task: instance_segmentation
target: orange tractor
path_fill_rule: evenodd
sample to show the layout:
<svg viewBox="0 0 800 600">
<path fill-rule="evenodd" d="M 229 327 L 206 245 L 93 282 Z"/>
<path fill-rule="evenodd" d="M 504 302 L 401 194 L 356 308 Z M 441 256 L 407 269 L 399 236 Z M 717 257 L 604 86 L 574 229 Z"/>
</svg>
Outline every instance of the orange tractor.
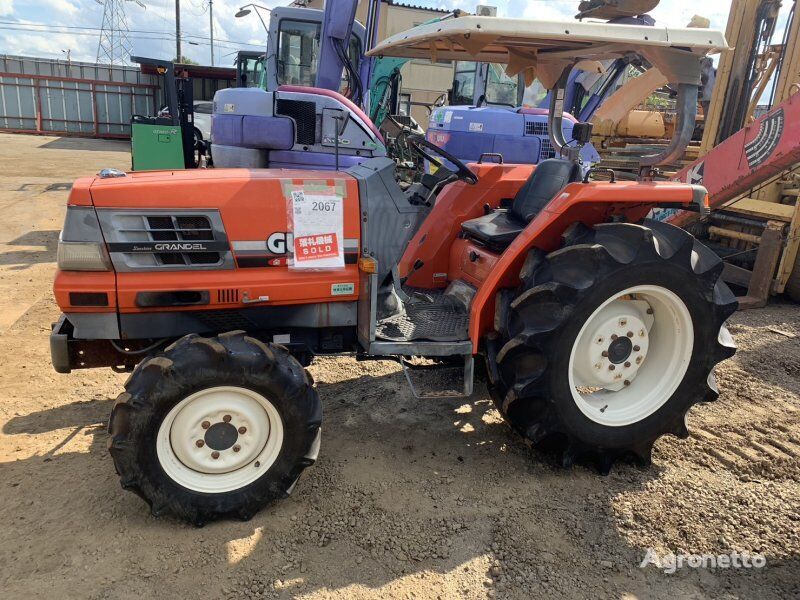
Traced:
<svg viewBox="0 0 800 600">
<path fill-rule="evenodd" d="M 685 413 L 696 403 L 716 399 L 713 368 L 735 351 L 724 322 L 738 307 L 721 277 L 721 260 L 684 230 L 646 217 L 656 207 L 706 212 L 708 200 L 703 186 L 654 180 L 655 165 L 672 160 L 692 136 L 701 57 L 727 48 L 722 34 L 708 30 L 464 17 L 414 28 L 378 44 L 372 54 L 507 63 L 509 75 L 536 76 L 553 91 L 549 115 L 549 135 L 560 156 L 535 166 L 506 164 L 498 156 L 467 166 L 423 138 L 412 140 L 417 152 L 438 168 L 407 188 L 395 182 L 395 164 L 383 155 L 378 132 L 353 105 L 333 91 L 293 86 L 272 92 L 256 89 L 218 91 L 214 127 L 230 127 L 227 140 L 250 135 L 259 128 L 280 137 L 211 151 L 229 162 L 258 154 L 262 167 L 132 173 L 110 171 L 74 183 L 59 247 L 55 294 L 63 315 L 51 335 L 52 360 L 57 371 L 105 366 L 132 372 L 111 413 L 109 448 L 123 487 L 145 498 L 155 515 L 167 512 L 197 524 L 226 515 L 247 519 L 268 502 L 286 496 L 319 452 L 323 405 L 305 368 L 317 353 L 354 352 L 361 358 L 395 357 L 413 371 L 412 356 L 430 359 L 425 367 L 463 365 L 463 394 L 471 394 L 475 376 L 484 377 L 501 416 L 526 440 L 560 448 L 565 466 L 585 456 L 606 472 L 615 459 L 629 455 L 647 464 L 654 441 L 666 433 L 686 437 Z M 678 90 L 679 122 L 674 140 L 662 154 L 643 157 L 640 181 L 594 180 L 596 171 L 580 163 L 580 147 L 589 139 L 591 124 L 575 124 L 571 141 L 561 130 L 563 88 L 571 68 L 595 69 L 602 60 L 635 54 L 660 69 Z M 334 153 L 318 170 L 292 170 L 278 165 L 313 148 Z"/>
</svg>

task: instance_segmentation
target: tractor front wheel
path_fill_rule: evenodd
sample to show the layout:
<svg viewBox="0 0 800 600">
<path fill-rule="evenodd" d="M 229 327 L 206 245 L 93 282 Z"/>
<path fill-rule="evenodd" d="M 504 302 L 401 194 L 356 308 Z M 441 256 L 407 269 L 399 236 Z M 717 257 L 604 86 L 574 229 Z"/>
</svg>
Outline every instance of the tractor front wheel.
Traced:
<svg viewBox="0 0 800 600">
<path fill-rule="evenodd" d="M 683 230 L 649 219 L 641 224 L 602 224 L 591 229 L 578 225 L 566 233 L 564 247 L 547 255 L 535 249 L 529 255 L 521 272 L 522 288 L 498 296 L 497 335 L 488 343 L 491 387 L 497 407 L 511 426 L 531 442 L 561 446 L 565 466 L 584 455 L 593 456 L 604 473 L 608 471 L 615 459 L 630 453 L 647 464 L 654 441 L 666 433 L 687 437 L 685 415 L 693 404 L 717 398 L 713 367 L 735 351 L 724 323 L 737 306 L 734 296 L 719 278 L 723 266 L 718 257 Z"/>
<path fill-rule="evenodd" d="M 113 409 L 109 425 L 109 449 L 123 486 L 146 499 L 154 515 L 169 513 L 198 525 L 228 515 L 247 520 L 267 503 L 286 496 L 306 466 L 312 465 L 318 452 L 322 410 L 320 400 L 305 369 L 282 347 L 263 343 L 239 331 L 209 339 L 193 335 L 181 339 L 161 353 L 142 362 L 131 376 Z"/>
</svg>

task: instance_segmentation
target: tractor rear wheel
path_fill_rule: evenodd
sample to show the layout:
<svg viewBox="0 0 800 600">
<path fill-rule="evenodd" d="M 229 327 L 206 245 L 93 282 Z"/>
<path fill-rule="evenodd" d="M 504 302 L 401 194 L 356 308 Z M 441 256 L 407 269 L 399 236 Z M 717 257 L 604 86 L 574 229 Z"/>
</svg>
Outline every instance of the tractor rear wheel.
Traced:
<svg viewBox="0 0 800 600">
<path fill-rule="evenodd" d="M 160 354 L 143 361 L 132 374 L 114 406 L 109 424 L 109 449 L 124 489 L 131 490 L 147 501 L 154 515 L 169 513 L 200 526 L 213 519 L 228 516 L 248 519 L 269 502 L 286 497 L 304 469 L 315 461 L 318 452 L 322 409 L 319 397 L 307 372 L 283 347 L 265 344 L 238 331 L 208 339 L 194 335 L 183 337 Z"/>
<path fill-rule="evenodd" d="M 686 438 L 685 413 L 697 402 L 714 400 L 718 396 L 713 371 L 715 365 L 736 351 L 724 322 L 738 308 L 734 296 L 720 278 L 722 264 L 719 258 L 684 230 L 647 219 L 641 224 L 605 223 L 590 229 L 578 223 L 565 234 L 564 247 L 549 254 L 533 249 L 521 270 L 522 286 L 516 291 L 507 290 L 498 296 L 496 324 L 498 332 L 488 343 L 490 386 L 496 405 L 509 424 L 532 443 L 560 447 L 565 467 L 581 456 L 593 457 L 604 474 L 616 459 L 629 454 L 648 464 L 654 441 L 667 432 Z"/>
</svg>

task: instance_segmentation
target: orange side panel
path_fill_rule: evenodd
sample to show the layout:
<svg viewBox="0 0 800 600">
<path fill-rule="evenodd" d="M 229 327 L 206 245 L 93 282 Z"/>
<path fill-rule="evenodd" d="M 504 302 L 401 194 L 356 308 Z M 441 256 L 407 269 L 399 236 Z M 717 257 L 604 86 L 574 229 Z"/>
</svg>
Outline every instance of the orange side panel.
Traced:
<svg viewBox="0 0 800 600">
<path fill-rule="evenodd" d="M 484 215 L 484 204 L 496 208 L 502 199 L 512 199 L 533 171 L 534 165 L 489 164 L 469 164 L 471 170 L 478 175 L 478 183 L 473 186 L 460 182 L 449 185 L 440 193 L 430 214 L 410 242 L 399 264 L 400 275 L 406 275 L 417 260 L 423 261 L 424 266 L 409 276 L 408 285 L 423 288 L 447 287 L 450 257 L 450 248 L 461 230 L 461 222 Z"/>
<path fill-rule="evenodd" d="M 307 272 L 278 267 L 208 271 L 187 271 L 146 273 L 142 272 L 118 273 L 117 279 L 120 313 L 149 312 L 171 310 L 206 310 L 220 308 L 243 308 L 245 292 L 251 299 L 267 296 L 269 300 L 251 306 L 263 306 L 357 300 L 359 276 L 357 265 L 345 265 L 344 269 L 311 271 Z M 209 291 L 211 303 L 207 305 L 167 308 L 141 308 L 136 305 L 137 292 L 176 291 Z M 354 294 L 332 296 L 332 287 L 336 284 L 353 284 Z M 238 292 L 239 301 L 230 302 L 232 290 Z"/>
<path fill-rule="evenodd" d="M 58 270 L 55 277 L 54 286 L 54 294 L 59 308 L 64 312 L 84 312 L 99 313 L 114 312 L 116 308 L 115 281 L 115 273 L 111 271 L 93 272 L 62 271 Z M 109 307 L 73 307 L 70 302 L 69 292 L 99 293 L 107 292 Z"/>
<path fill-rule="evenodd" d="M 452 243 L 450 254 L 450 263 L 448 271 L 448 280 L 453 281 L 459 279 L 463 280 L 477 288 L 482 284 L 494 267 L 501 256 L 467 239 L 459 238 Z"/>
<path fill-rule="evenodd" d="M 495 295 L 501 288 L 519 285 L 518 274 L 529 250 L 534 247 L 547 251 L 553 251 L 559 247 L 561 235 L 572 223 L 581 222 L 589 226 L 609 221 L 612 216 L 618 215 L 630 222 L 635 222 L 646 216 L 656 203 L 678 203 L 690 205 L 694 196 L 690 185 L 673 182 L 591 182 L 569 184 L 523 231 L 504 252 L 479 289 L 472 303 L 470 318 L 469 332 L 474 351 L 478 352 L 479 340 L 492 328 Z"/>
</svg>

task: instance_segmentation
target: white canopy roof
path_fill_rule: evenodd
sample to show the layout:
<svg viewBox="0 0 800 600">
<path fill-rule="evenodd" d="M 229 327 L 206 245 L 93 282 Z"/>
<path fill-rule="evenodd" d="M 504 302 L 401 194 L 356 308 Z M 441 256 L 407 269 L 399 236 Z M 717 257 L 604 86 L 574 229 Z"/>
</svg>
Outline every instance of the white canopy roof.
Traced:
<svg viewBox="0 0 800 600">
<path fill-rule="evenodd" d="M 506 64 L 506 71 L 511 77 L 523 72 L 528 86 L 537 76 L 547 88 L 553 87 L 564 68 L 585 61 L 579 68 L 590 69 L 598 61 L 638 54 L 660 69 L 671 83 L 699 83 L 699 58 L 728 49 L 723 33 L 716 30 L 696 28 L 673 28 L 572 21 L 563 22 L 476 16 L 464 16 L 418 26 L 390 37 L 380 43 L 367 54 L 374 56 L 389 56 L 438 60 L 468 60 Z"/>
</svg>

